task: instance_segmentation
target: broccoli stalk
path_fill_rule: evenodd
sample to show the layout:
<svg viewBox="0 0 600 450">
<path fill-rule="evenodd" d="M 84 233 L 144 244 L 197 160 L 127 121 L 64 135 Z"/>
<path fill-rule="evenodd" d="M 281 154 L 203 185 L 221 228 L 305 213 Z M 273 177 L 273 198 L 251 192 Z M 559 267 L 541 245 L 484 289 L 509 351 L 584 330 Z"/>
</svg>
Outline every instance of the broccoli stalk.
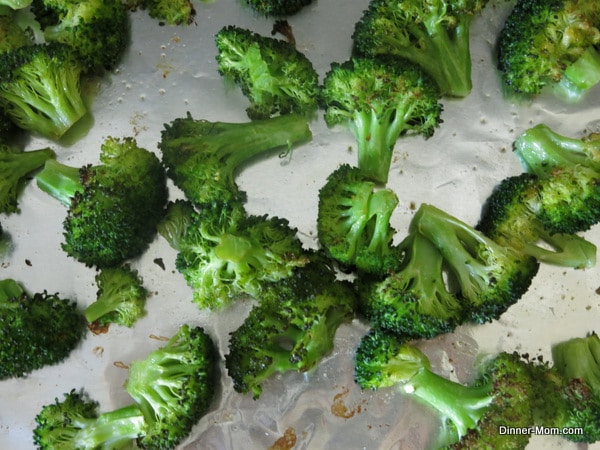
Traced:
<svg viewBox="0 0 600 450">
<path fill-rule="evenodd" d="M 240 190 L 235 181 L 236 171 L 253 158 L 275 149 L 289 149 L 295 144 L 310 140 L 312 136 L 307 119 L 298 115 L 286 115 L 263 120 L 241 123 L 212 122 L 204 120 L 194 120 L 188 112 L 187 117 L 177 119 L 164 126 L 159 147 L 162 152 L 162 160 L 166 167 L 168 175 L 183 192 L 190 201 L 199 204 L 207 204 L 216 201 L 225 203 L 245 201 L 245 193 Z"/>
<path fill-rule="evenodd" d="M 358 168 L 369 178 L 380 183 L 387 182 L 395 145 L 399 137 L 408 134 L 430 137 L 441 121 L 442 106 L 439 102 L 440 93 L 434 82 L 419 67 L 406 62 L 389 59 L 354 58 L 343 63 L 332 63 L 331 68 L 324 78 L 321 97 L 325 110 L 325 120 L 328 126 L 347 125 L 355 137 L 357 146 Z"/>
<path fill-rule="evenodd" d="M 480 13 L 488 0 L 427 0 L 375 0 L 370 2 L 359 21 L 356 23 L 353 38 L 355 55 L 370 57 L 381 55 L 386 55 L 409 60 L 423 68 L 437 83 L 443 95 L 463 97 L 469 94 L 472 88 L 470 42 L 470 29 L 473 18 Z"/>
</svg>

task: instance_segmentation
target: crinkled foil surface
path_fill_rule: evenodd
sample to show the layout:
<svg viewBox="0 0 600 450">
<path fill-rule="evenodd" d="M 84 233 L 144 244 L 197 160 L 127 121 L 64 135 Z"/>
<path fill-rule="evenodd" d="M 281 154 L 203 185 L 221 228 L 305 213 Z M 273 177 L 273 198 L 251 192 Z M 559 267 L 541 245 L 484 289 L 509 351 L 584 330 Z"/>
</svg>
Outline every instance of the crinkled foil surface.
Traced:
<svg viewBox="0 0 600 450">
<path fill-rule="evenodd" d="M 398 142 L 389 182 L 401 200 L 392 221 L 401 239 L 416 207 L 426 201 L 473 225 L 477 222 L 483 203 L 499 180 L 523 171 L 511 149 L 512 141 L 527 128 L 543 121 L 564 135 L 579 136 L 586 130 L 600 130 L 600 89 L 595 89 L 579 104 L 570 104 L 545 95 L 528 104 L 514 104 L 503 97 L 494 62 L 494 40 L 512 3 L 491 0 L 482 16 L 475 19 L 472 30 L 473 92 L 463 100 L 444 100 L 443 123 L 432 138 L 407 137 Z M 217 401 L 180 448 L 185 450 L 322 449 L 425 449 L 439 426 L 430 412 L 390 389 L 363 393 L 353 382 L 352 356 L 356 345 L 368 326 L 357 321 L 338 330 L 335 351 L 310 374 L 289 373 L 269 379 L 259 400 L 234 392 L 223 367 Z M 223 82 L 216 70 L 214 35 L 223 25 L 236 24 L 269 36 L 274 21 L 255 16 L 237 0 L 217 0 L 211 4 L 197 3 L 196 23 L 188 27 L 160 26 L 143 12 L 133 14 L 132 44 L 121 66 L 98 82 L 91 115 L 93 123 L 88 133 L 71 143 L 51 144 L 61 161 L 74 165 L 97 162 L 101 141 L 107 136 L 134 136 L 140 145 L 156 152 L 163 124 L 190 112 L 194 118 L 227 121 L 245 121 L 246 100 L 239 91 Z M 225 355 L 229 333 L 241 324 L 252 303 L 241 301 L 219 314 L 199 310 L 191 301 L 191 291 L 174 268 L 175 253 L 164 240 L 157 238 L 142 259 L 132 262 L 153 294 L 148 302 L 148 314 L 131 329 L 112 326 L 107 334 L 89 335 L 65 363 L 32 373 L 26 378 L 0 382 L 0 449 L 31 450 L 34 418 L 41 407 L 74 388 L 85 388 L 107 411 L 130 402 L 123 388 L 127 364 L 161 345 L 183 323 L 205 326 Z M 436 371 L 458 381 L 469 382 L 476 355 L 506 350 L 548 356 L 552 343 L 599 329 L 600 269 L 576 270 L 542 266 L 528 293 L 498 321 L 485 325 L 460 327 L 456 332 L 421 344 Z M 287 217 L 308 247 L 316 246 L 317 191 L 340 162 L 356 163 L 354 139 L 345 128 L 327 129 L 321 115 L 311 124 L 314 139 L 285 156 L 263 159 L 245 168 L 237 180 L 248 195 L 249 212 Z M 22 281 L 30 292 L 49 290 L 77 300 L 83 307 L 95 300 L 94 271 L 66 256 L 60 248 L 65 210 L 31 183 L 22 195 L 21 213 L 0 219 L 14 241 L 13 250 L 0 266 L 0 275 Z M 367 5 L 367 0 L 318 0 L 290 20 L 298 46 L 313 62 L 322 78 L 332 62 L 341 62 L 349 57 L 353 27 Z M 551 436 L 533 436 L 529 449 L 586 449 Z M 600 234 L 597 227 L 584 235 L 600 246 Z M 32 149 L 49 143 L 35 138 L 28 145 Z M 171 186 L 172 199 L 182 195 Z"/>
</svg>

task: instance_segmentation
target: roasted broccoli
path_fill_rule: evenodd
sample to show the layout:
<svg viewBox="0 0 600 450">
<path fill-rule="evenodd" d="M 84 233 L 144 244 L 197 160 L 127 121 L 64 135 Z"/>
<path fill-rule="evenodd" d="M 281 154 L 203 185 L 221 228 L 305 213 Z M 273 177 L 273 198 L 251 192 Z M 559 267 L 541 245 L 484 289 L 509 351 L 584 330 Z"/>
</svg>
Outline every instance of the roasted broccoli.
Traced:
<svg viewBox="0 0 600 450">
<path fill-rule="evenodd" d="M 24 46 L 34 44 L 31 38 L 23 28 L 16 22 L 14 14 L 0 14 L 0 53 Z"/>
<path fill-rule="evenodd" d="M 528 395 L 531 391 L 531 381 L 527 363 L 518 354 L 500 353 L 482 366 L 480 375 L 471 385 L 464 385 L 450 380 L 436 373 L 431 369 L 428 357 L 414 345 L 403 341 L 397 335 L 373 329 L 362 338 L 355 355 L 355 380 L 362 389 L 396 388 L 432 409 L 441 421 L 439 444 L 454 443 L 461 439 L 475 439 L 479 435 L 480 447 L 465 447 L 470 448 L 523 448 L 529 439 L 529 435 L 501 434 L 499 425 L 511 427 L 528 427 L 532 425 L 532 403 Z"/>
<path fill-rule="evenodd" d="M 585 231 L 600 221 L 600 134 L 592 133 L 581 139 L 567 137 L 559 134 L 544 124 L 540 124 L 526 130 L 514 142 L 514 152 L 519 158 L 527 172 L 535 174 L 539 179 L 540 188 L 536 208 L 538 217 L 551 233 L 574 233 Z"/>
<path fill-rule="evenodd" d="M 249 215 L 238 205 L 215 203 L 195 209 L 189 202 L 179 200 L 171 203 L 163 220 L 159 225 L 159 232 L 177 252 L 176 267 L 193 291 L 193 299 L 200 308 L 219 309 L 241 295 L 260 296 L 265 283 L 278 281 L 289 277 L 295 268 L 308 263 L 307 253 L 297 235 L 297 230 L 289 225 L 285 218 Z"/>
<path fill-rule="evenodd" d="M 488 0 L 372 0 L 355 26 L 353 37 L 355 56 L 367 56 L 388 55 L 409 60 L 423 68 L 437 83 L 443 95 L 461 97 L 468 95 L 472 88 L 470 42 L 470 28 L 474 17 L 480 14 Z"/>
<path fill-rule="evenodd" d="M 332 63 L 330 69 L 324 79 L 320 97 L 325 111 L 324 117 L 328 126 L 347 125 L 354 135 L 357 144 L 358 168 L 368 177 L 377 182 L 383 183 L 387 182 L 395 144 L 400 136 L 409 135 L 420 135 L 426 138 L 430 137 L 441 121 L 442 106 L 440 102 L 440 92 L 434 81 L 417 66 L 405 61 L 382 57 L 378 58 L 354 58 L 343 63 Z"/>
<path fill-rule="evenodd" d="M 0 379 L 26 376 L 31 372 L 46 366 L 58 364 L 67 358 L 83 339 L 86 332 L 86 320 L 75 302 L 61 297 L 57 294 L 50 294 L 46 292 L 29 295 L 19 283 L 12 279 L 2 279 L 0 283 Z"/>
<path fill-rule="evenodd" d="M 17 10 L 25 8 L 29 6 L 32 2 L 32 0 L 0 0 L 0 6 L 6 6 L 13 10 Z"/>
<path fill-rule="evenodd" d="M 225 364 L 229 375 L 233 381 L 235 391 L 242 393 L 251 393 L 255 399 L 261 395 L 263 382 L 272 375 L 292 371 L 308 372 L 333 350 L 335 333 L 341 324 L 350 322 L 354 316 L 356 298 L 350 282 L 337 280 L 333 269 L 317 255 L 313 255 L 310 263 L 304 267 L 296 269 L 291 276 L 283 280 L 271 283 L 264 288 L 259 298 L 259 303 L 254 306 L 241 326 L 231 333 L 229 344 L 229 352 L 225 357 Z"/>
<path fill-rule="evenodd" d="M 484 204 L 481 216 L 476 228 L 487 236 L 502 245 L 511 246 L 524 253 L 532 256 L 541 262 L 565 267 L 580 268 L 594 267 L 596 260 L 596 245 L 575 234 L 565 233 L 554 233 L 549 230 L 538 216 L 540 197 L 539 179 L 535 174 L 525 173 L 504 178 L 494 189 Z"/>
<path fill-rule="evenodd" d="M 244 0 L 247 5 L 254 11 L 267 17 L 273 17 L 292 16 L 313 2 L 313 0 Z"/>
<path fill-rule="evenodd" d="M 36 427 L 34 431 L 34 443 L 42 450 L 77 449 L 87 450 L 132 448 L 153 449 L 174 449 L 190 432 L 192 428 L 207 411 L 210 406 L 216 390 L 217 354 L 212 339 L 202 328 L 183 325 L 169 340 L 166 345 L 152 352 L 143 360 L 132 362 L 129 368 L 129 375 L 125 388 L 134 401 L 130 404 L 109 412 L 98 413 L 99 405 L 82 391 L 73 390 L 65 395 L 63 400 L 56 399 L 55 403 L 44 406 L 36 417 Z"/>
<path fill-rule="evenodd" d="M 89 266 L 105 267 L 118 265 L 128 259 L 137 257 L 146 249 L 156 234 L 156 226 L 162 218 L 168 198 L 165 172 L 157 155 L 139 146 L 132 137 L 121 138 L 107 137 L 101 145 L 100 164 L 96 165 L 89 164 L 79 168 L 67 166 L 53 159 L 47 161 L 44 168 L 36 177 L 37 184 L 42 190 L 58 200 L 69 209 L 64 224 L 64 240 L 62 247 L 69 255 Z"/>
<path fill-rule="evenodd" d="M 546 86 L 553 86 L 573 100 L 580 99 L 584 93 L 600 81 L 600 4 L 594 0 L 518 0 L 506 20 L 497 40 L 498 65 L 504 83 L 511 93 L 528 96 L 539 95 Z"/>
<path fill-rule="evenodd" d="M 234 26 L 225 26 L 215 36 L 217 51 L 218 72 L 226 79 L 237 85 L 250 102 L 250 106 L 245 110 L 252 120 L 293 113 L 310 116 L 317 111 L 319 87 L 318 75 L 310 60 L 292 44 L 286 41 L 261 35 L 250 30 Z"/>
<path fill-rule="evenodd" d="M 39 134 L 56 141 L 88 112 L 82 97 L 80 81 L 84 67 L 74 55 L 72 49 L 67 45 L 55 43 L 56 44 L 45 44 L 27 45 L 0 53 L 0 105 L 20 128 Z"/>
<path fill-rule="evenodd" d="M 50 148 L 28 151 L 20 151 L 13 147 L 0 144 L 0 213 L 14 213 L 18 211 L 19 207 L 19 197 L 21 190 L 26 182 L 28 182 L 27 176 L 44 166 L 45 162 L 50 158 L 54 158 L 55 154 Z"/>
<path fill-rule="evenodd" d="M 390 226 L 390 219 L 398 203 L 397 195 L 391 189 L 376 189 L 375 183 L 366 177 L 360 169 L 344 163 L 330 174 L 325 184 L 319 191 L 317 229 L 319 243 L 329 256 L 348 268 L 355 268 L 365 272 L 382 275 L 397 269 L 400 262 L 400 256 L 393 248 L 394 229 Z"/>
<path fill-rule="evenodd" d="M 146 10 L 150 17 L 154 18 L 161 24 L 177 26 L 182 25 L 189 25 L 193 23 L 196 15 L 196 11 L 193 2 L 189 0 L 123 0 L 129 10 L 134 11 L 138 9 Z M 201 0 L 205 2 L 209 0 Z"/>
<path fill-rule="evenodd" d="M 130 36 L 130 17 L 127 8 L 122 0 L 82 0 L 78 1 L 64 0 L 33 0 L 33 12 L 39 16 L 43 27 L 44 38 L 46 42 L 55 42 L 67 45 L 83 64 L 84 72 L 94 72 L 100 70 L 113 68 L 119 63 L 129 44 Z"/>
<path fill-rule="evenodd" d="M 102 268 L 96 275 L 95 280 L 97 287 L 96 300 L 85 309 L 84 313 L 87 320 L 94 329 L 103 329 L 113 323 L 127 327 L 132 327 L 138 319 L 146 314 L 145 306 L 149 293 L 143 285 L 143 281 L 136 270 L 132 269 L 128 264 L 122 266 Z"/>
<path fill-rule="evenodd" d="M 253 158 L 273 150 L 289 149 L 293 145 L 310 140 L 312 136 L 307 119 L 302 116 L 292 114 L 262 120 L 239 123 L 215 122 L 204 120 L 194 120 L 189 113 L 185 118 L 178 118 L 165 125 L 158 146 L 162 153 L 162 160 L 167 170 L 168 175 L 190 201 L 199 204 L 209 204 L 213 202 L 244 202 L 246 197 L 236 184 L 235 177 L 242 166 Z"/>
</svg>

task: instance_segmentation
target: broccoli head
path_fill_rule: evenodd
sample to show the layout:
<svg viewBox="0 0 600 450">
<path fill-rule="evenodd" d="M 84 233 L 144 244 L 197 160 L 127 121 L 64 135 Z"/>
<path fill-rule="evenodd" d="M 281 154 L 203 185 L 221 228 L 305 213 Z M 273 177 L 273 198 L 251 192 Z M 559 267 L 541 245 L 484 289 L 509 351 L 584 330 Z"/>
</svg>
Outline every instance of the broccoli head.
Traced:
<svg viewBox="0 0 600 450">
<path fill-rule="evenodd" d="M 290 16 L 295 14 L 313 2 L 313 0 L 244 0 L 247 5 L 254 11 L 267 17 L 275 17 Z"/>
<path fill-rule="evenodd" d="M 511 92 L 528 96 L 538 95 L 546 85 L 556 87 L 573 99 L 579 99 L 587 90 L 600 81 L 600 54 L 597 49 L 600 44 L 600 5 L 595 0 L 519 0 L 506 19 L 497 41 L 498 65 L 504 83 Z"/>
<path fill-rule="evenodd" d="M 146 315 L 145 304 L 149 293 L 143 285 L 143 281 L 136 271 L 128 265 L 113 267 L 108 267 L 100 269 L 95 278 L 97 289 L 96 300 L 85 309 L 84 314 L 87 320 L 91 324 L 93 329 L 103 329 L 113 323 L 127 327 L 132 327 L 138 319 Z"/>
<path fill-rule="evenodd" d="M 213 202 L 244 202 L 246 197 L 235 182 L 235 176 L 242 166 L 253 158 L 273 150 L 289 149 L 292 145 L 310 140 L 312 135 L 306 118 L 294 114 L 241 123 L 215 122 L 193 119 L 189 113 L 185 118 L 178 118 L 165 125 L 159 146 L 168 175 L 190 201 L 199 204 L 209 204 Z"/>
<path fill-rule="evenodd" d="M 14 14 L 4 14 L 0 16 L 0 53 L 27 45 L 31 45 L 33 43 L 31 38 L 23 28 L 16 22 Z"/>
<path fill-rule="evenodd" d="M 334 338 L 339 326 L 352 320 L 356 304 L 356 296 L 349 282 L 337 280 L 333 269 L 322 260 L 319 255 L 311 259 L 311 263 L 294 271 L 292 275 L 280 281 L 268 284 L 263 290 L 258 305 L 254 306 L 241 326 L 230 334 L 229 352 L 225 357 L 225 364 L 229 375 L 233 381 L 235 391 L 242 393 L 251 393 L 255 399 L 261 395 L 263 382 L 273 374 L 291 371 L 308 372 L 333 350 Z"/>
<path fill-rule="evenodd" d="M 22 46 L 0 53 L 0 105 L 11 119 L 22 129 L 39 134 L 50 139 L 57 140 L 62 136 L 88 112 L 82 97 L 80 82 L 84 66 L 74 55 L 72 49 L 67 45 L 55 43 L 53 44 L 39 44 Z"/>
<path fill-rule="evenodd" d="M 193 23 L 196 15 L 196 11 L 192 1 L 188 0 L 123 0 L 129 10 L 134 11 L 138 9 L 142 9 L 147 11 L 150 17 L 154 18 L 161 24 L 177 26 L 182 25 L 189 25 Z"/>
<path fill-rule="evenodd" d="M 90 266 L 104 267 L 115 266 L 142 253 L 156 235 L 157 225 L 162 218 L 168 198 L 165 172 L 156 154 L 138 146 L 135 140 L 129 137 L 121 139 L 108 136 L 101 146 L 100 165 L 88 165 L 78 168 L 67 166 L 54 160 L 48 160 L 44 168 L 36 177 L 38 186 L 44 191 L 62 202 L 69 209 L 64 224 L 64 240 L 62 247 L 69 255 Z"/>
<path fill-rule="evenodd" d="M 441 122 L 442 105 L 439 101 L 441 93 L 433 80 L 417 66 L 405 61 L 382 57 L 378 58 L 353 58 L 343 63 L 332 63 L 330 69 L 324 79 L 320 97 L 325 111 L 325 120 L 328 126 L 347 125 L 354 135 L 357 144 L 358 168 L 368 177 L 377 182 L 383 183 L 387 182 L 395 144 L 400 136 L 409 135 L 420 135 L 426 138 L 430 137 Z"/>
<path fill-rule="evenodd" d="M 296 113 L 309 116 L 317 110 L 319 87 L 318 75 L 310 60 L 292 44 L 286 41 L 261 35 L 246 29 L 235 26 L 225 26 L 215 36 L 217 51 L 218 72 L 226 79 L 236 84 L 251 103 L 246 111 L 251 119 L 262 119 L 280 114 Z"/>
<path fill-rule="evenodd" d="M 26 293 L 21 285 L 12 279 L 0 280 L 0 380 L 15 377 L 22 377 L 33 371 L 49 365 L 54 365 L 64 361 L 83 339 L 86 332 L 85 319 L 74 301 L 62 298 L 57 294 L 50 294 L 46 292 L 30 295 Z"/>
<path fill-rule="evenodd" d="M 482 12 L 488 0 L 372 0 L 357 23 L 352 37 L 354 45 L 353 53 L 357 56 L 373 57 L 379 55 L 388 55 L 409 60 L 423 68 L 437 83 L 443 95 L 463 97 L 469 94 L 472 88 L 470 42 L 470 29 L 473 18 Z"/>
</svg>

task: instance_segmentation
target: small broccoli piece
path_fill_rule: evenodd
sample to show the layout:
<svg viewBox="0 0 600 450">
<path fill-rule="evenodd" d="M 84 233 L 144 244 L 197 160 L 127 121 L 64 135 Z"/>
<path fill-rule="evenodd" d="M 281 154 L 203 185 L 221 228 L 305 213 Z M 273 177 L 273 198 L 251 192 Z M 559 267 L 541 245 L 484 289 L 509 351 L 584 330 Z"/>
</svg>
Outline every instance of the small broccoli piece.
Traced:
<svg viewBox="0 0 600 450">
<path fill-rule="evenodd" d="M 514 142 L 514 152 L 522 163 L 526 171 L 538 175 L 540 189 L 536 208 L 539 217 L 545 227 L 552 233 L 575 233 L 587 230 L 600 221 L 600 134 L 592 133 L 581 139 L 567 137 L 559 134 L 544 124 L 539 124 L 525 131 Z"/>
<path fill-rule="evenodd" d="M 31 45 L 33 43 L 31 38 L 27 33 L 15 20 L 15 14 L 8 14 L 4 15 L 0 15 L 0 53 L 27 45 Z"/>
<path fill-rule="evenodd" d="M 74 56 L 71 47 L 61 44 L 37 44 L 19 47 L 12 50 L 0 53 L 0 105 L 14 122 L 21 128 L 57 141 L 77 122 L 88 112 L 82 97 L 80 83 L 83 66 Z"/>
<path fill-rule="evenodd" d="M 230 334 L 229 352 L 225 357 L 225 364 L 229 375 L 233 381 L 235 391 L 242 393 L 251 393 L 256 400 L 262 393 L 262 383 L 275 373 L 284 373 L 290 371 L 308 372 L 333 350 L 334 338 L 339 326 L 352 320 L 356 304 L 356 297 L 350 283 L 336 279 L 333 269 L 316 256 L 311 263 L 302 268 L 297 268 L 291 276 L 283 280 L 272 283 L 264 288 L 258 304 L 254 306 L 241 326 Z"/>
<path fill-rule="evenodd" d="M 435 245 L 419 233 L 412 232 L 398 246 L 401 264 L 397 270 L 389 273 L 385 278 L 359 275 L 355 282 L 358 290 L 361 311 L 376 327 L 405 336 L 415 338 L 429 338 L 452 331 L 464 320 L 465 310 L 460 298 L 450 291 L 445 282 L 445 262 L 443 256 Z"/>
<path fill-rule="evenodd" d="M 325 76 L 321 93 L 321 100 L 325 109 L 325 120 L 328 126 L 347 125 L 354 135 L 357 143 L 358 167 L 366 176 L 377 182 L 383 183 L 387 182 L 395 144 L 400 136 L 409 135 L 420 135 L 427 138 L 433 135 L 435 129 L 441 122 L 442 105 L 439 101 L 440 92 L 433 80 L 418 67 L 408 62 L 386 58 L 354 58 L 343 63 L 332 63 L 329 71 Z"/>
<path fill-rule="evenodd" d="M 138 319 L 146 315 L 145 304 L 149 293 L 143 285 L 143 281 L 136 271 L 131 269 L 129 265 L 114 267 L 109 267 L 101 269 L 96 276 L 95 280 L 98 288 L 95 301 L 86 308 L 84 312 L 87 321 L 95 327 L 103 328 L 113 323 L 127 327 L 132 327 Z"/>
<path fill-rule="evenodd" d="M 138 438 L 141 448 L 154 449 L 173 449 L 190 433 L 192 428 L 209 409 L 216 392 L 218 365 L 218 354 L 212 339 L 202 327 L 182 325 L 164 346 L 152 352 L 143 360 L 135 361 L 130 364 L 129 375 L 125 388 L 135 401 L 143 415 L 146 427 L 143 437 Z"/>
<path fill-rule="evenodd" d="M 64 232 L 62 247 L 69 255 L 90 266 L 104 267 L 115 266 L 142 253 L 156 235 L 158 222 L 162 219 L 168 198 L 165 172 L 157 156 L 153 153 L 138 146 L 135 140 L 129 137 L 120 139 L 108 136 L 101 146 L 100 165 L 86 165 L 80 168 L 67 166 L 54 160 L 48 160 L 44 168 L 36 177 L 37 184 L 42 190 L 63 203 L 68 209 L 67 216 L 63 224 Z"/>
<path fill-rule="evenodd" d="M 168 175 L 183 192 L 188 199 L 198 204 L 211 203 L 215 201 L 229 203 L 234 201 L 243 203 L 246 198 L 245 193 L 240 190 L 235 181 L 235 175 L 242 166 L 256 156 L 278 149 L 289 149 L 293 145 L 312 139 L 307 119 L 298 115 L 286 115 L 263 120 L 240 123 L 214 122 L 193 119 L 189 113 L 185 118 L 179 118 L 164 126 L 158 148 L 162 151 L 162 160 L 167 169 Z"/>
<path fill-rule="evenodd" d="M 505 178 L 496 187 L 486 201 L 480 218 L 476 228 L 492 239 L 502 245 L 511 246 L 526 254 L 534 257 L 541 262 L 565 267 L 582 268 L 594 267 L 596 260 L 596 246 L 578 235 L 566 233 L 551 233 L 538 216 L 539 206 L 539 181 L 536 175 L 527 173 Z"/>
<path fill-rule="evenodd" d="M 99 403 L 93 400 L 83 391 L 70 390 L 61 401 L 57 397 L 54 403 L 43 406 L 35 418 L 36 426 L 33 432 L 33 441 L 39 450 L 94 449 L 114 449 L 129 448 L 145 430 L 145 423 L 143 415 L 137 405 L 133 404 L 109 412 L 99 413 Z"/>
<path fill-rule="evenodd" d="M 509 246 L 501 245 L 466 223 L 431 205 L 421 204 L 411 222 L 410 231 L 420 233 L 434 243 L 442 255 L 460 295 L 467 303 L 468 316 L 473 322 L 482 323 L 496 319 L 521 297 L 528 289 L 539 268 L 539 264 L 535 258 L 527 255 Z"/>
<path fill-rule="evenodd" d="M 411 396 L 434 410 L 442 425 L 438 441 L 446 443 L 468 438 L 473 439 L 478 435 L 487 443 L 479 448 L 524 448 L 508 446 L 513 440 L 527 442 L 528 436 L 501 435 L 498 430 L 500 426 L 531 426 L 532 405 L 527 395 L 532 386 L 527 365 L 517 354 L 501 353 L 481 367 L 481 375 L 471 385 L 464 385 L 450 380 L 433 372 L 428 357 L 414 345 L 403 341 L 396 335 L 384 332 L 375 328 L 363 337 L 355 353 L 355 381 L 363 389 L 379 389 L 393 387 Z"/>
<path fill-rule="evenodd" d="M 217 203 L 196 209 L 184 201 L 178 201 L 170 204 L 165 217 L 159 226 L 159 232 L 177 252 L 176 267 L 193 291 L 193 300 L 200 308 L 219 309 L 229 304 L 240 295 L 260 296 L 265 282 L 282 280 L 291 275 L 294 268 L 305 265 L 308 261 L 307 255 L 297 235 L 297 231 L 284 218 L 248 215 L 238 206 Z"/>
<path fill-rule="evenodd" d="M 399 255 L 393 251 L 392 243 L 394 231 L 390 224 L 390 219 L 398 203 L 398 199 L 395 193 L 389 189 L 375 190 L 375 183 L 371 181 L 356 167 L 344 163 L 328 176 L 326 183 L 319 192 L 317 227 L 319 243 L 329 256 L 345 266 L 355 268 L 365 272 L 381 275 L 396 269 L 399 264 Z"/>
<path fill-rule="evenodd" d="M 55 42 L 67 45 L 71 48 L 71 52 L 77 54 L 87 72 L 113 68 L 119 63 L 129 44 L 130 36 L 130 21 L 129 12 L 122 0 L 83 0 L 79 1 L 63 0 L 34 0 L 39 3 L 33 10 L 42 15 L 43 31 L 46 42 Z"/>
<path fill-rule="evenodd" d="M 129 10 L 134 11 L 139 9 L 146 10 L 151 18 L 156 19 L 159 23 L 173 26 L 188 25 L 194 23 L 196 12 L 193 2 L 189 0 L 123 0 Z M 208 0 L 200 0 L 205 2 Z"/>
<path fill-rule="evenodd" d="M 306 6 L 310 5 L 314 0 L 244 0 L 247 5 L 254 11 L 267 17 L 274 17 L 291 16 L 296 14 Z"/>
<path fill-rule="evenodd" d="M 225 26 L 215 36 L 217 51 L 218 72 L 227 80 L 233 81 L 250 101 L 250 105 L 246 111 L 249 117 L 253 120 L 294 113 L 310 116 L 317 110 L 319 87 L 318 75 L 310 60 L 292 44 L 286 41 L 270 37 L 266 37 L 246 29 L 235 26 Z"/>
<path fill-rule="evenodd" d="M 497 40 L 498 65 L 504 83 L 512 93 L 528 96 L 539 95 L 546 86 L 558 87 L 568 97 L 575 100 L 580 99 L 589 89 L 600 81 L 600 54 L 598 50 L 600 43 L 600 4 L 593 0 L 518 0 L 506 20 Z"/>
<path fill-rule="evenodd" d="M 2 279 L 0 283 L 0 380 L 15 377 L 22 377 L 33 371 L 49 365 L 55 365 L 66 359 L 82 340 L 86 331 L 85 320 L 82 313 L 78 309 L 76 303 L 70 300 L 61 298 L 58 294 L 38 293 L 31 295 L 27 294 L 21 285 L 12 279 Z"/>
<path fill-rule="evenodd" d="M 357 23 L 352 37 L 355 56 L 373 57 L 379 55 L 388 55 L 409 60 L 423 68 L 436 82 L 444 96 L 466 97 L 472 90 L 470 42 L 470 28 L 474 17 L 481 13 L 488 0 L 372 0 Z"/>
<path fill-rule="evenodd" d="M 48 159 L 54 158 L 55 154 L 51 149 L 47 148 L 30 151 L 17 151 L 7 145 L 0 145 L 0 213 L 14 213 L 18 211 L 18 205 L 20 190 L 27 181 L 27 176 L 42 167 Z"/>
</svg>

